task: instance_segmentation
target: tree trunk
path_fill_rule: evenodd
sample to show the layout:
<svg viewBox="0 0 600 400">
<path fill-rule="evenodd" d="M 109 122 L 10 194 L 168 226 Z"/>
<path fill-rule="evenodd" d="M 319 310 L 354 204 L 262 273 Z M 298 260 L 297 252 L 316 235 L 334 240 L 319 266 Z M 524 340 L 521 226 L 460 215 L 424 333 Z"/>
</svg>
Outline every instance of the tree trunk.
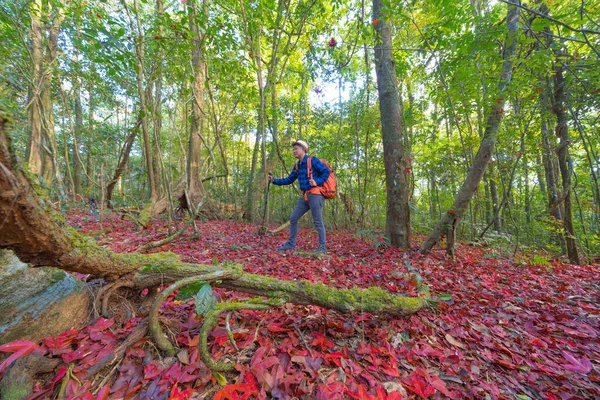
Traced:
<svg viewBox="0 0 600 400">
<path fill-rule="evenodd" d="M 568 127 L 566 108 L 565 81 L 563 75 L 563 70 L 562 65 L 556 62 L 554 78 L 554 102 L 552 106 L 552 111 L 556 116 L 557 122 L 555 130 L 555 134 L 560 140 L 559 147 L 555 150 L 558 156 L 560 172 L 562 180 L 562 194 L 564 198 L 564 205 L 563 224 L 565 231 L 565 239 L 568 257 L 571 263 L 576 264 L 580 264 L 573 222 L 573 217 L 571 195 L 571 185 L 572 163 L 569 155 L 568 148 L 571 143 Z M 560 57 L 559 53 L 556 57 Z"/>
<path fill-rule="evenodd" d="M 113 191 L 115 186 L 119 181 L 124 170 L 127 164 L 133 144 L 137 135 L 137 131 L 141 123 L 141 117 L 132 129 L 131 133 L 129 135 L 126 139 L 122 149 L 118 164 L 113 177 L 111 181 L 108 183 L 106 193 L 106 206 L 112 209 L 112 203 L 111 205 Z"/>
<path fill-rule="evenodd" d="M 502 226 L 500 216 L 500 204 L 497 189 L 497 185 L 495 180 L 493 174 L 489 181 L 490 185 L 490 193 L 492 202 L 493 216 L 493 220 L 494 230 L 499 233 L 501 232 L 501 228 Z"/>
<path fill-rule="evenodd" d="M 27 153 L 26 157 L 29 171 L 34 174 L 41 176 L 43 171 L 43 155 L 42 108 L 40 92 L 42 84 L 43 74 L 43 45 L 42 24 L 41 20 L 42 16 L 42 4 L 41 0 L 31 2 L 30 9 L 31 26 L 30 31 L 30 47 L 32 71 L 31 82 L 28 101 L 29 107 L 29 121 L 31 133 L 28 139 Z"/>
<path fill-rule="evenodd" d="M 64 18 L 64 13 L 62 9 L 62 4 L 59 3 L 57 13 L 49 28 L 47 43 L 47 53 L 44 62 L 44 69 L 41 90 L 42 112 L 42 130 L 46 145 L 44 150 L 44 172 L 43 170 L 44 181 L 50 184 L 55 177 L 56 179 L 56 186 L 63 199 L 65 196 L 62 175 L 57 161 L 58 155 L 55 130 L 52 97 L 52 89 L 53 71 L 56 66 L 57 60 L 57 46 L 60 27 Z"/>
<path fill-rule="evenodd" d="M 545 179 L 547 186 L 549 215 L 557 220 L 562 220 L 562 216 L 557 185 L 557 168 L 553 158 L 551 139 L 547 118 L 545 114 L 548 109 L 549 111 L 548 94 L 545 89 L 542 93 L 542 98 L 541 102 L 542 106 L 541 131 L 542 135 L 542 157 L 545 173 Z"/>
<path fill-rule="evenodd" d="M 492 157 L 497 138 L 498 131 L 504 110 L 505 101 L 504 96 L 512 77 L 513 58 L 516 53 L 518 42 L 519 10 L 518 6 L 509 5 L 507 17 L 507 34 L 504 47 L 502 73 L 497 89 L 498 97 L 495 104 L 491 108 L 486 127 L 479 149 L 468 172 L 467 176 L 451 207 L 445 214 L 422 244 L 419 250 L 425 254 L 429 253 L 435 244 L 440 240 L 443 235 L 453 236 L 460 220 L 466 211 L 469 203 L 474 194 L 478 190 L 480 182 Z M 448 252 L 452 254 L 454 250 L 449 247 Z M 448 243 L 455 241 L 449 237 Z"/>
<path fill-rule="evenodd" d="M 140 100 L 140 108 L 142 115 L 141 120 L 142 131 L 143 137 L 144 155 L 146 162 L 146 166 L 148 177 L 148 185 L 150 196 L 150 201 L 153 205 L 158 199 L 158 189 L 155 184 L 152 149 L 149 134 L 149 130 L 148 115 L 151 114 L 151 110 L 148 106 L 147 95 L 144 85 L 145 73 L 145 65 L 144 36 L 138 11 L 139 9 L 137 0 L 134 1 L 137 21 L 137 29 L 134 28 L 134 22 L 130 15 L 130 29 L 137 32 L 134 42 L 137 59 L 137 87 Z M 123 5 L 126 7 L 124 0 Z"/>
<path fill-rule="evenodd" d="M 386 214 L 386 233 L 390 240 L 392 246 L 410 249 L 410 210 L 408 204 L 410 190 L 408 176 L 411 172 L 404 144 L 406 132 L 403 132 L 402 117 L 400 113 L 400 97 L 398 92 L 395 65 L 392 50 L 392 39 L 389 25 L 385 20 L 386 11 L 382 0 L 373 0 L 373 20 L 379 22 L 374 25 L 377 35 L 377 43 L 375 49 L 375 61 L 384 152 L 384 161 L 386 176 L 387 209 Z"/>
<path fill-rule="evenodd" d="M 201 162 L 201 144 L 204 133 L 204 91 L 206 64 L 205 66 L 203 47 L 204 36 L 201 32 L 199 25 L 199 20 L 202 16 L 201 13 L 203 12 L 198 4 L 199 0 L 192 0 L 190 10 L 190 28 L 193 33 L 192 65 L 193 67 L 194 79 L 192 88 L 193 94 L 192 99 L 192 115 L 191 128 L 189 140 L 187 166 L 187 175 L 188 193 L 192 204 L 188 206 L 193 210 L 205 194 L 205 191 L 202 183 Z"/>
<path fill-rule="evenodd" d="M 72 151 L 73 167 L 73 177 L 75 194 L 81 194 L 82 190 L 82 172 L 83 168 L 81 160 L 81 156 L 79 146 L 80 145 L 83 131 L 83 114 L 81 100 L 81 89 L 79 76 L 75 75 L 74 79 L 75 101 L 75 125 Z"/>
</svg>

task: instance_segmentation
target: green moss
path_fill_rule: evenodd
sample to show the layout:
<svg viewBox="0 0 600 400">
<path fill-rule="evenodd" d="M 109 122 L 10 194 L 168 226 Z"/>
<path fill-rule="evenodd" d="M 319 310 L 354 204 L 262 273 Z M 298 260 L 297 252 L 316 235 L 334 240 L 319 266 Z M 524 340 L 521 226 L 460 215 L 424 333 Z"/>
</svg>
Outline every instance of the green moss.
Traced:
<svg viewBox="0 0 600 400">
<path fill-rule="evenodd" d="M 2 391 L 0 391 L 0 398 L 7 400 L 20 400 L 26 398 L 30 393 L 30 389 L 26 385 L 20 384 L 14 384 L 8 383 L 7 385 L 2 387 Z"/>
<path fill-rule="evenodd" d="M 374 313 L 380 313 L 390 311 L 394 308 L 400 310 L 404 314 L 408 314 L 416 311 L 424 306 L 427 302 L 429 298 L 428 294 L 417 297 L 408 297 L 395 295 L 378 287 L 371 287 L 367 289 L 337 289 L 326 286 L 322 284 L 314 284 L 307 282 L 300 282 L 301 290 L 309 295 L 314 301 L 317 304 L 332 308 L 349 312 L 353 312 L 359 310 Z"/>
<path fill-rule="evenodd" d="M 147 205 L 141 210 L 141 211 L 137 219 L 140 224 L 144 226 L 150 221 L 152 217 L 151 212 L 152 208 L 152 204 L 151 203 Z"/>
<path fill-rule="evenodd" d="M 174 269 L 178 269 L 182 263 L 178 255 L 171 252 L 160 252 L 162 253 L 144 254 L 129 254 L 126 260 L 128 263 L 139 264 L 143 265 L 140 270 L 142 273 L 151 272 L 165 272 Z"/>
</svg>

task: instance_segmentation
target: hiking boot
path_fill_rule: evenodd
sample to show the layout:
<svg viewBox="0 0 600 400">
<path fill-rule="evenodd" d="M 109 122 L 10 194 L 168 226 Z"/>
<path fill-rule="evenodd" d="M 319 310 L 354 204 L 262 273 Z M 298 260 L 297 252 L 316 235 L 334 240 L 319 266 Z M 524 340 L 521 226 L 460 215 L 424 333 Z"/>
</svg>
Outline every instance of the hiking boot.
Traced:
<svg viewBox="0 0 600 400">
<path fill-rule="evenodd" d="M 289 243 L 291 242 L 286 242 L 285 244 L 277 248 L 277 251 L 282 251 L 295 250 L 296 248 L 295 244 Z"/>
<path fill-rule="evenodd" d="M 325 246 L 320 246 L 316 249 L 315 254 L 327 254 L 327 250 L 326 250 Z"/>
</svg>

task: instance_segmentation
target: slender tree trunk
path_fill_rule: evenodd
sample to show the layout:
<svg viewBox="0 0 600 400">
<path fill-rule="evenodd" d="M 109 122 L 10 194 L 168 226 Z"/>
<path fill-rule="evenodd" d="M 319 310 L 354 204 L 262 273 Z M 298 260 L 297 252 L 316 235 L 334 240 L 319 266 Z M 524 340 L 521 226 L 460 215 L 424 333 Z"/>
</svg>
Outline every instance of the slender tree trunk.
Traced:
<svg viewBox="0 0 600 400">
<path fill-rule="evenodd" d="M 485 200 L 485 218 L 486 224 L 490 224 L 492 221 L 493 214 L 492 213 L 492 203 L 491 199 L 490 180 L 489 175 L 488 175 L 484 178 Z"/>
<path fill-rule="evenodd" d="M 27 152 L 26 157 L 28 165 L 29 171 L 34 174 L 41 176 L 43 171 L 43 155 L 42 110 L 41 97 L 40 95 L 43 77 L 43 45 L 42 24 L 41 20 L 42 16 L 42 0 L 35 0 L 30 5 L 30 10 L 31 26 L 29 35 L 30 37 L 30 47 L 32 71 L 31 82 L 28 101 L 29 107 L 29 121 L 31 132 L 28 142 Z"/>
<path fill-rule="evenodd" d="M 127 165 L 131 150 L 134 142 L 137 135 L 137 131 L 141 123 L 141 117 L 132 129 L 130 134 L 126 139 L 121 151 L 118 164 L 113 177 L 111 181 L 108 183 L 106 191 L 106 206 L 111 209 L 113 208 L 111 201 L 115 185 L 121 180 L 122 174 L 124 170 Z"/>
<path fill-rule="evenodd" d="M 558 156 L 560 173 L 562 180 L 562 194 L 564 198 L 564 207 L 563 224 L 565 231 L 565 239 L 568 257 L 571 263 L 576 264 L 580 264 L 579 256 L 576 241 L 576 235 L 573 223 L 573 218 L 571 194 L 571 186 L 572 162 L 570 158 L 568 148 L 572 142 L 569 134 L 566 107 L 565 81 L 563 74 L 562 64 L 556 63 L 555 67 L 554 82 L 554 102 L 552 106 L 552 111 L 556 116 L 557 122 L 555 132 L 560 141 L 558 148 L 555 150 Z M 560 57 L 559 53 L 556 57 Z"/>
<path fill-rule="evenodd" d="M 494 230 L 499 233 L 501 232 L 502 225 L 500 217 L 500 204 L 498 196 L 497 185 L 495 180 L 493 176 L 493 168 L 490 168 L 490 172 L 492 172 L 492 176 L 489 181 L 490 192 L 492 205 L 493 215 L 493 220 Z"/>
<path fill-rule="evenodd" d="M 56 178 L 56 186 L 61 196 L 65 197 L 64 186 L 61 170 L 58 166 L 58 153 L 54 121 L 53 104 L 51 95 L 52 90 L 53 72 L 57 62 L 58 38 L 61 24 L 64 19 L 64 12 L 62 8 L 62 4 L 58 3 L 58 10 L 48 30 L 47 48 L 47 52 L 44 63 L 43 82 L 41 89 L 42 109 L 43 124 L 42 128 L 46 145 L 44 153 L 44 181 L 48 183 L 52 182 L 53 178 Z"/>
<path fill-rule="evenodd" d="M 408 174 L 411 173 L 407 150 L 404 145 L 406 132 L 403 131 L 402 118 L 400 111 L 400 97 L 398 92 L 395 65 L 392 50 L 392 39 L 389 25 L 386 19 L 386 11 L 382 0 L 373 0 L 373 21 L 380 21 L 374 25 L 377 33 L 377 43 L 375 49 L 375 62 L 382 131 L 386 177 L 387 208 L 386 213 L 386 233 L 390 240 L 392 246 L 410 249 L 410 210 L 408 204 L 410 192 Z"/>
<path fill-rule="evenodd" d="M 254 187 L 253 182 L 257 167 L 258 160 L 258 156 L 260 145 L 260 138 L 257 132 L 255 137 L 255 141 L 251 163 L 251 169 L 250 176 L 248 180 L 246 191 L 246 207 L 244 216 L 247 221 L 254 221 Z"/>
<path fill-rule="evenodd" d="M 562 220 L 561 208 L 559 198 L 559 193 L 557 187 L 557 169 L 554 160 L 551 141 L 552 138 L 548 127 L 548 123 L 546 113 L 549 109 L 548 87 L 546 86 L 541 95 L 542 116 L 541 121 L 542 145 L 542 157 L 545 173 L 545 178 L 547 186 L 548 204 L 549 215 L 559 221 Z"/>
<path fill-rule="evenodd" d="M 193 33 L 192 63 L 194 76 L 192 87 L 193 92 L 191 129 L 189 137 L 187 175 L 188 192 L 191 203 L 188 207 L 193 211 L 204 195 L 204 188 L 202 182 L 201 161 L 201 145 L 204 133 L 204 96 L 205 74 L 206 68 L 203 51 L 203 44 L 204 36 L 200 30 L 199 20 L 202 16 L 203 11 L 200 7 L 199 0 L 193 0 L 190 5 L 190 28 Z"/>
<path fill-rule="evenodd" d="M 509 5 L 507 17 L 507 34 L 504 47 L 502 73 L 497 90 L 498 96 L 496 104 L 492 106 L 489 114 L 486 128 L 477 153 L 469 170 L 466 178 L 451 207 L 445 214 L 422 244 L 419 250 L 425 254 L 429 253 L 433 247 L 441 238 L 444 234 L 448 235 L 448 255 L 453 256 L 454 249 L 450 245 L 454 240 L 456 229 L 472 197 L 479 187 L 480 182 L 492 157 L 497 138 L 498 131 L 504 110 L 505 98 L 505 93 L 512 77 L 513 58 L 517 50 L 518 42 L 519 10 L 518 6 Z"/>
<path fill-rule="evenodd" d="M 81 141 L 83 129 L 83 113 L 81 99 L 81 92 L 79 76 L 74 76 L 74 85 L 75 97 L 74 101 L 75 115 L 75 125 L 72 151 L 73 167 L 73 179 L 75 190 L 75 194 L 80 194 L 82 191 L 82 169 L 81 156 L 79 146 L 82 141 Z"/>
<path fill-rule="evenodd" d="M 150 195 L 150 200 L 153 205 L 158 199 L 158 189 L 155 184 L 152 147 L 149 135 L 149 128 L 148 115 L 151 114 L 151 110 L 148 106 L 147 92 L 144 86 L 145 74 L 145 66 L 144 35 L 139 17 L 139 9 L 138 1 L 134 0 L 134 9 L 136 16 L 137 29 L 135 29 L 133 20 L 130 15 L 130 29 L 137 32 L 134 42 L 137 59 L 137 87 L 140 100 L 140 107 L 142 114 L 142 119 L 141 124 L 143 137 L 144 155 L 146 162 L 146 166 L 148 177 L 148 187 Z M 125 1 L 121 3 L 127 8 Z"/>
<path fill-rule="evenodd" d="M 87 145 L 86 146 L 86 169 L 87 173 L 86 177 L 87 181 L 87 186 L 86 195 L 92 195 L 95 177 L 95 170 L 94 159 L 92 156 L 92 152 L 93 144 L 96 140 L 95 135 L 95 94 L 93 82 L 92 80 L 88 86 L 89 100 L 88 127 L 88 131 L 85 136 Z M 94 80 L 95 76 L 95 66 L 92 62 L 91 69 L 91 74 Z"/>
<path fill-rule="evenodd" d="M 598 178 L 596 172 L 594 168 L 594 161 L 590 152 L 591 141 L 588 147 L 588 140 L 584 134 L 583 128 L 578 118 L 576 113 L 571 110 L 571 114 L 575 120 L 579 135 L 583 144 L 590 171 L 590 175 L 592 179 L 593 184 L 594 202 L 596 210 L 599 210 L 596 214 L 599 216 L 600 212 L 600 186 L 598 182 Z"/>
<path fill-rule="evenodd" d="M 63 107 L 62 118 L 62 133 L 63 154 L 69 186 L 68 193 L 71 198 L 72 198 L 76 195 L 74 182 L 73 180 L 71 164 L 69 154 L 69 148 L 67 138 L 67 134 L 68 130 L 66 126 L 66 115 L 68 111 L 65 106 Z"/>
</svg>

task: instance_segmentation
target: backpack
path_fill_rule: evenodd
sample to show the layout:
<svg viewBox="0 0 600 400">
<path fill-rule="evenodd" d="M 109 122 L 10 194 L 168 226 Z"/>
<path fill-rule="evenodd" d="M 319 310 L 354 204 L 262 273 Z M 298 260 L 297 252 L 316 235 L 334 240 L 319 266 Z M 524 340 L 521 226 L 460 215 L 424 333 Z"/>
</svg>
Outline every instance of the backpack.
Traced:
<svg viewBox="0 0 600 400">
<path fill-rule="evenodd" d="M 332 199 L 336 197 L 336 191 L 337 185 L 334 171 L 327 161 L 324 159 L 320 159 L 321 163 L 323 163 L 330 171 L 329 177 L 324 183 L 322 187 L 314 187 L 308 190 L 307 193 L 317 194 L 321 194 L 327 199 Z M 312 156 L 310 156 L 307 161 L 307 165 L 308 175 L 309 179 L 312 179 Z M 298 171 L 298 163 L 296 163 L 295 168 L 296 174 Z"/>
</svg>

